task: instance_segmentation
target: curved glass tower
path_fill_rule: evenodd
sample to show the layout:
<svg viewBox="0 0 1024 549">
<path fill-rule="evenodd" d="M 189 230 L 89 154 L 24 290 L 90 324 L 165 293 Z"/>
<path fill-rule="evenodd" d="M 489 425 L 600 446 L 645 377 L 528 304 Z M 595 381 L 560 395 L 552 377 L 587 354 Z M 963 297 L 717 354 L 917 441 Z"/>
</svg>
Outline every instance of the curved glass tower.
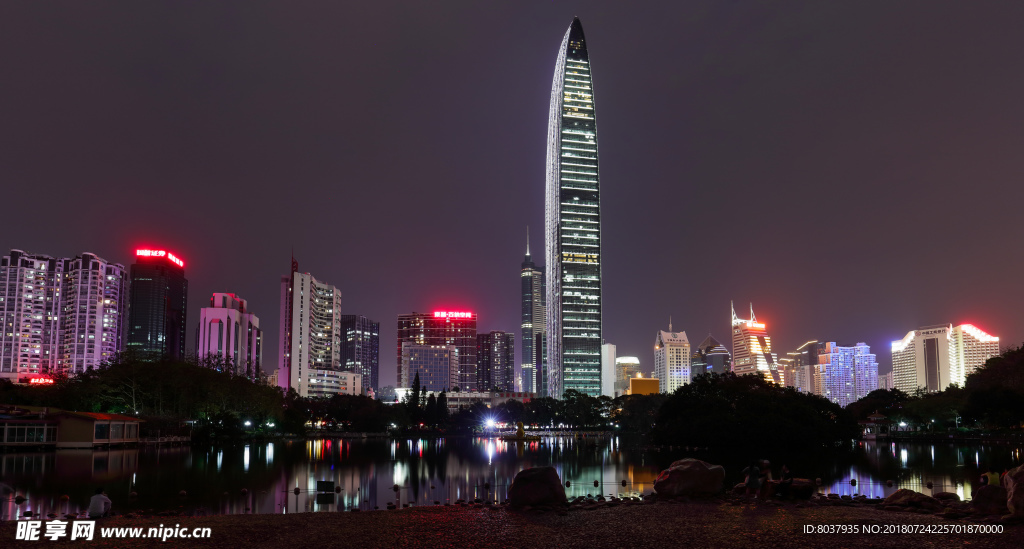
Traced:
<svg viewBox="0 0 1024 549">
<path fill-rule="evenodd" d="M 572 389 L 594 396 L 601 395 L 601 348 L 602 338 L 601 283 L 600 196 L 595 108 L 591 69 L 583 30 L 579 19 L 575 18 L 564 36 L 557 57 L 551 94 L 548 133 L 546 192 L 546 242 L 548 395 L 560 399 L 565 391 Z"/>
</svg>

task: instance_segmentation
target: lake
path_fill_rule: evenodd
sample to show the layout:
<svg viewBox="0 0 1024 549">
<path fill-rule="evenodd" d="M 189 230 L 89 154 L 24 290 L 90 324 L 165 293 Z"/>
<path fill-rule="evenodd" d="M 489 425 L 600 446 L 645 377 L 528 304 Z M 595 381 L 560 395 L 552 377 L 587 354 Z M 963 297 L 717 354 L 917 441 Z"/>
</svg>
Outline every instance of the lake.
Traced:
<svg viewBox="0 0 1024 549">
<path fill-rule="evenodd" d="M 739 472 L 752 457 L 677 448 L 653 448 L 615 436 L 592 437 L 546 437 L 537 442 L 512 443 L 489 437 L 330 439 L 267 442 L 219 446 L 152 447 L 0 453 L 0 520 L 21 518 L 25 512 L 61 515 L 83 511 L 96 487 L 102 486 L 112 499 L 116 512 L 171 512 L 215 514 L 321 512 L 384 508 L 389 501 L 418 506 L 477 498 L 502 501 L 515 474 L 525 467 L 555 465 L 563 482 L 568 481 L 567 495 L 637 495 L 651 492 L 656 475 L 676 458 L 695 457 L 726 466 L 728 486 L 743 480 Z M 823 492 L 884 497 L 901 487 L 929 494 L 949 490 L 968 500 L 983 466 L 993 465 L 998 471 L 1021 464 L 1022 448 L 1016 445 L 925 444 L 863 441 L 854 444 L 851 452 L 755 456 L 770 459 L 774 472 L 785 462 L 796 477 L 821 478 Z M 27 499 L 19 504 L 14 501 L 15 493 Z M 318 486 L 318 482 L 333 482 L 333 487 Z"/>
</svg>

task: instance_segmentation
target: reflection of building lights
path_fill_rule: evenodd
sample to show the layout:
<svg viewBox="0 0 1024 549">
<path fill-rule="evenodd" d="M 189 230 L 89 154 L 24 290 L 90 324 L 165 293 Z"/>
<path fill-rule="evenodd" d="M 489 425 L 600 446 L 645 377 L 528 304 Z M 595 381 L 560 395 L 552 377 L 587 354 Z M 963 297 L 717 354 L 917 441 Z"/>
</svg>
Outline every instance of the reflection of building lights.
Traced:
<svg viewBox="0 0 1024 549">
<path fill-rule="evenodd" d="M 908 462 L 908 452 L 906 449 L 902 449 L 900 452 L 901 463 L 903 467 L 906 467 Z"/>
</svg>

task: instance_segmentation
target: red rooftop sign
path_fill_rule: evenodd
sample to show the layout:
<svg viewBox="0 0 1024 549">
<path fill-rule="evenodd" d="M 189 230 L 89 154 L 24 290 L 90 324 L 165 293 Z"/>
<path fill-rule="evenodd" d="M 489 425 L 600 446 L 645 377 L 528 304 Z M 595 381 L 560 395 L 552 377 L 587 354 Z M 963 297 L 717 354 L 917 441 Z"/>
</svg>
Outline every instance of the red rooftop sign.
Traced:
<svg viewBox="0 0 1024 549">
<path fill-rule="evenodd" d="M 29 384 L 38 385 L 45 385 L 54 384 L 54 380 L 52 378 L 44 377 L 33 377 L 28 380 Z"/>
<path fill-rule="evenodd" d="M 165 257 L 172 262 L 180 267 L 184 268 L 184 262 L 173 254 L 164 250 L 137 249 L 135 254 L 139 257 Z"/>
<path fill-rule="evenodd" d="M 473 312 L 458 312 L 438 311 L 434 311 L 434 318 L 446 318 L 465 319 L 469 319 L 473 317 Z"/>
</svg>

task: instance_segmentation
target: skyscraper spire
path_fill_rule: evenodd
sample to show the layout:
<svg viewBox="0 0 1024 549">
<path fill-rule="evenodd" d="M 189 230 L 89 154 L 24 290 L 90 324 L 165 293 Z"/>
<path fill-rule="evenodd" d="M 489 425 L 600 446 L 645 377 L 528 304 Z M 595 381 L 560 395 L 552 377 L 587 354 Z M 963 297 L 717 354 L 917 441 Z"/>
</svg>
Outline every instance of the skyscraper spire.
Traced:
<svg viewBox="0 0 1024 549">
<path fill-rule="evenodd" d="M 529 243 L 530 245 L 529 234 L 529 227 L 527 224 L 526 231 L 527 236 L 526 251 L 526 257 L 529 261 L 530 256 Z"/>
<path fill-rule="evenodd" d="M 756 319 L 751 301 L 750 306 L 750 322 L 756 322 Z"/>
<path fill-rule="evenodd" d="M 673 332 L 672 325 L 672 318 L 670 314 L 669 325 L 669 332 Z"/>
<path fill-rule="evenodd" d="M 731 319 L 732 325 L 736 325 L 738 320 L 738 318 L 736 314 L 734 305 L 734 301 L 730 301 L 731 311 Z"/>
</svg>

